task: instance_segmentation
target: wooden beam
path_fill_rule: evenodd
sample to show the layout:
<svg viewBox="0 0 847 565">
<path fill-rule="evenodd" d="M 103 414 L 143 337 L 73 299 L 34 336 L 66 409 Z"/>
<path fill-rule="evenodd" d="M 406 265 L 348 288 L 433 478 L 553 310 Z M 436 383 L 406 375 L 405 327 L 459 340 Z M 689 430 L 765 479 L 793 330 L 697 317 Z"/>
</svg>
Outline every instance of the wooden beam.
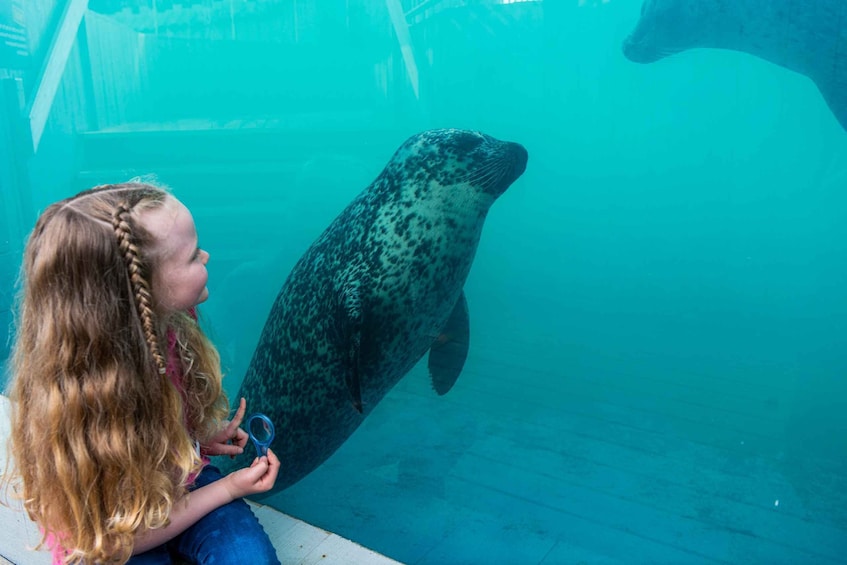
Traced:
<svg viewBox="0 0 847 565">
<path fill-rule="evenodd" d="M 408 75 L 416 99 L 419 99 L 419 75 L 412 47 L 408 23 L 400 0 L 386 0 L 387 7 L 394 27 Z"/>
<path fill-rule="evenodd" d="M 32 137 L 33 151 L 37 151 L 38 146 L 49 116 L 51 108 L 69 57 L 74 45 L 81 22 L 88 8 L 88 0 L 68 0 L 47 53 L 40 74 L 33 90 L 34 94 L 27 113 Z"/>
<path fill-rule="evenodd" d="M 429 10 L 436 7 L 437 5 L 441 4 L 443 0 L 426 0 L 418 5 L 410 9 L 406 14 L 407 19 L 416 16 L 422 12 Z"/>
</svg>

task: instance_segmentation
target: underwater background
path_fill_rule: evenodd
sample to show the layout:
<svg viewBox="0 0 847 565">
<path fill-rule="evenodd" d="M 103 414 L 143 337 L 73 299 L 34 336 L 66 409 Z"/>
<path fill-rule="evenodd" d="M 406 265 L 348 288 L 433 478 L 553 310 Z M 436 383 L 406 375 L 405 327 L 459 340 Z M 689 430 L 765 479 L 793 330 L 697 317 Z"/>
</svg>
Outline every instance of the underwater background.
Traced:
<svg viewBox="0 0 847 565">
<path fill-rule="evenodd" d="M 641 3 L 635 0 L 496 1 L 492 0 L 2 0 L 0 220 L 0 361 L 10 353 L 15 285 L 23 243 L 39 211 L 51 202 L 93 185 L 147 175 L 166 185 L 193 211 L 202 246 L 210 252 L 210 300 L 201 307 L 204 324 L 222 352 L 228 393 L 235 395 L 272 302 L 292 266 L 338 212 L 378 175 L 396 148 L 411 134 L 437 126 L 473 129 L 525 145 L 530 155 L 526 173 L 492 206 L 465 290 L 471 318 L 471 353 L 455 387 L 443 398 L 434 393 L 422 363 L 397 385 L 334 456 L 303 480 L 265 503 L 406 563 L 847 563 L 847 136 L 809 78 L 739 51 L 690 50 L 644 66 L 625 59 L 620 46 L 638 20 Z"/>
</svg>

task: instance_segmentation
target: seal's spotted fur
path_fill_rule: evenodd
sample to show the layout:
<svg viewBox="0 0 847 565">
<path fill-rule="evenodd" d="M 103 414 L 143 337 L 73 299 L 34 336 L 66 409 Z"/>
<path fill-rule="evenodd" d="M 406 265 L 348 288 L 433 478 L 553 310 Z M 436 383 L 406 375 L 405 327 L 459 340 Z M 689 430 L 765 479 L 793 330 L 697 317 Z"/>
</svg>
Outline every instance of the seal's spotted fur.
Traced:
<svg viewBox="0 0 847 565">
<path fill-rule="evenodd" d="M 430 364 L 434 387 L 441 395 L 449 389 L 461 369 L 467 350 L 467 311 L 462 289 L 474 256 L 489 205 L 524 171 L 528 154 L 520 145 L 496 140 L 481 133 L 456 130 L 432 130 L 412 137 L 401 146 L 378 178 L 342 212 L 297 263 L 275 301 L 239 393 L 247 399 L 248 410 L 266 413 L 276 424 L 277 436 L 272 447 L 283 463 L 274 491 L 282 490 L 315 469 L 344 442 L 383 397 L 431 347 Z M 236 465 L 246 465 L 249 452 Z"/>
</svg>

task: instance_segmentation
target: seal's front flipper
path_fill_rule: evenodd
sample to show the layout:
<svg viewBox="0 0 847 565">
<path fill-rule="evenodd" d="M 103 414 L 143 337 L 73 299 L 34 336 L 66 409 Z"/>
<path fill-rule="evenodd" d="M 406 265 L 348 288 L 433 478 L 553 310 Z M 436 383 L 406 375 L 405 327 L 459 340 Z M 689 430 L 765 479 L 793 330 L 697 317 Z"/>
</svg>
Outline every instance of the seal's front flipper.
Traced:
<svg viewBox="0 0 847 565">
<path fill-rule="evenodd" d="M 448 320 L 442 329 L 440 334 L 431 345 L 428 361 L 428 365 L 433 387 L 439 395 L 445 394 L 452 388 L 462 369 L 468 354 L 469 342 L 469 317 L 467 304 L 465 296 L 462 291 Z"/>
<path fill-rule="evenodd" d="M 348 348 L 347 360 L 345 370 L 345 380 L 353 406 L 361 415 L 363 411 L 361 391 L 361 344 L 362 322 L 362 307 L 358 285 L 349 285 L 342 291 L 344 333 L 346 338 L 343 342 Z"/>
</svg>

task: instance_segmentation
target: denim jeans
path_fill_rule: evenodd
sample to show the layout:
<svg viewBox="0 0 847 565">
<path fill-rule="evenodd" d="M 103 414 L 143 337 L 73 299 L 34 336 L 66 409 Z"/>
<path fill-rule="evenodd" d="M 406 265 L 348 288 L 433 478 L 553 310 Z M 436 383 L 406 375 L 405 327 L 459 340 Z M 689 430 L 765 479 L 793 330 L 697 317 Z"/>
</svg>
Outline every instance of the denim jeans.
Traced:
<svg viewBox="0 0 847 565">
<path fill-rule="evenodd" d="M 129 565 L 162 565 L 187 561 L 192 564 L 209 565 L 280 564 L 269 538 L 245 501 L 238 499 L 211 512 L 168 543 L 132 557 L 129 561 Z M 197 478 L 193 488 L 198 488 L 222 478 L 220 471 L 212 466 L 206 466 Z"/>
</svg>

